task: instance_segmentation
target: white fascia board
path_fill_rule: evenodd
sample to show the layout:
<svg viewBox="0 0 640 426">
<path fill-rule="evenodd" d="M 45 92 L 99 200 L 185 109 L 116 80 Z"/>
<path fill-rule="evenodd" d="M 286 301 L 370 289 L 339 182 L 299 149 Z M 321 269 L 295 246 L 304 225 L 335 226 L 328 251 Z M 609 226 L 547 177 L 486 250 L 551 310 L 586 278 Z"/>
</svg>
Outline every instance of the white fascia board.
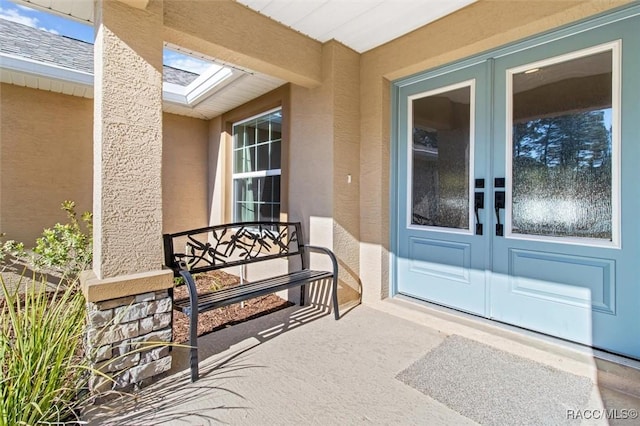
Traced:
<svg viewBox="0 0 640 426">
<path fill-rule="evenodd" d="M 56 65 L 41 62 L 9 54 L 0 53 L 0 68 L 12 71 L 36 76 L 46 78 L 68 82 L 89 87 L 93 87 L 94 79 L 93 74 L 82 71 L 74 70 Z"/>
<path fill-rule="evenodd" d="M 192 83 L 185 87 L 172 83 L 163 83 L 163 99 L 168 102 L 192 108 L 232 82 L 245 75 L 243 72 L 224 67 L 213 72 L 207 72 L 195 79 Z"/>
<path fill-rule="evenodd" d="M 191 106 L 195 105 L 208 97 L 210 93 L 212 93 L 214 89 L 233 74 L 232 70 L 228 68 L 221 68 L 213 72 L 206 72 L 200 76 L 187 86 L 186 91 L 187 103 Z"/>
<path fill-rule="evenodd" d="M 193 107 L 233 81 L 244 75 L 242 72 L 227 68 L 223 68 L 212 73 L 203 74 L 186 87 L 173 83 L 163 82 L 163 101 L 187 107 Z M 84 86 L 92 89 L 94 82 L 94 77 L 92 73 L 70 69 L 53 64 L 46 63 L 0 52 L 0 68 L 24 74 L 66 82 Z"/>
<path fill-rule="evenodd" d="M 18 56 L 2 53 L 0 53 L 0 68 L 19 73 L 75 84 L 82 85 L 88 88 L 93 88 L 94 82 L 94 77 L 92 73 L 74 70 L 56 65 L 33 60 Z M 183 106 L 189 106 L 186 95 L 187 91 L 185 87 L 171 83 L 163 83 L 163 100 Z"/>
<path fill-rule="evenodd" d="M 176 104 L 183 106 L 188 106 L 187 98 L 186 93 L 186 88 L 182 86 L 172 83 L 163 82 L 163 99 L 164 101 Z"/>
</svg>

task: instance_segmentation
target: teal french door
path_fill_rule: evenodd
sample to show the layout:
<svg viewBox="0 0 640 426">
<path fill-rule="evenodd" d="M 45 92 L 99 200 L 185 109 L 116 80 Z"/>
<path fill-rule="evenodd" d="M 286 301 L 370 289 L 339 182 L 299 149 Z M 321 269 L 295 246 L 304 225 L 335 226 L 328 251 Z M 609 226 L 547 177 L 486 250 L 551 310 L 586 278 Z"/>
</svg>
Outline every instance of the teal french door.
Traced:
<svg viewBox="0 0 640 426">
<path fill-rule="evenodd" d="M 640 157 L 640 41 L 636 30 L 640 25 L 637 7 L 634 14 L 573 34 L 568 32 L 490 54 L 476 61 L 396 83 L 396 184 L 394 292 L 640 359 L 640 193 L 637 182 Z"/>
<path fill-rule="evenodd" d="M 397 282 L 399 292 L 481 315 L 486 315 L 486 278 L 488 237 L 476 234 L 477 219 L 473 205 L 476 189 L 488 171 L 489 87 L 488 64 L 482 63 L 400 88 L 398 157 L 400 170 L 407 173 L 398 177 L 400 201 L 398 205 L 398 221 L 403 224 L 398 230 Z M 486 208 L 478 209 L 479 222 L 487 223 Z"/>
</svg>

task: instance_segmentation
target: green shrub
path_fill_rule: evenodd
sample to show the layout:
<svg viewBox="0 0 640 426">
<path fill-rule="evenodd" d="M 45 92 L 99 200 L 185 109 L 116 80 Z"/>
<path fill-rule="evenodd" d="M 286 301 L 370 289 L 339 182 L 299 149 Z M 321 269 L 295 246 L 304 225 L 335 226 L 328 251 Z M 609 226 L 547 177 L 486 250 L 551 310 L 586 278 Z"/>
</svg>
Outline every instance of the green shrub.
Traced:
<svg viewBox="0 0 640 426">
<path fill-rule="evenodd" d="M 9 240 L 0 245 L 0 262 L 4 262 L 7 256 L 11 256 L 16 259 L 22 261 L 37 271 L 48 270 L 54 270 L 60 272 L 67 278 L 71 280 L 75 279 L 82 270 L 90 269 L 93 255 L 92 230 L 93 231 L 92 215 L 89 211 L 82 214 L 80 220 L 78 220 L 74 201 L 64 201 L 60 208 L 67 213 L 68 223 L 63 224 L 57 223 L 51 228 L 45 228 L 41 236 L 36 241 L 36 245 L 32 251 L 25 250 L 24 244 Z M 5 234 L 0 234 L 1 238 Z"/>
<path fill-rule="evenodd" d="M 13 240 L 8 240 L 1 244 L 0 245 L 0 262 L 4 261 L 7 256 L 11 256 L 17 258 L 22 258 L 26 256 L 26 254 L 23 243 L 19 243 Z M 7 234 L 1 233 L 0 237 L 3 237 Z"/>
<path fill-rule="evenodd" d="M 61 208 L 67 213 L 68 223 L 64 224 L 56 223 L 54 227 L 45 229 L 41 237 L 36 240 L 36 246 L 33 250 L 36 254 L 32 263 L 38 268 L 54 268 L 73 279 L 82 271 L 90 267 L 92 260 L 92 233 L 93 225 L 91 212 L 82 213 L 81 219 L 87 232 L 83 231 L 75 210 L 75 203 L 71 201 L 64 201 Z"/>
<path fill-rule="evenodd" d="M 85 300 L 77 285 L 60 286 L 53 292 L 46 292 L 47 282 L 33 279 L 30 285 L 24 287 L 21 282 L 18 288 L 26 287 L 24 293 L 9 290 L 0 275 L 2 290 L 0 305 L 0 425 L 37 424 L 77 420 L 74 413 L 79 404 L 78 393 L 84 386 L 86 363 L 82 356 L 82 339 L 85 311 Z"/>
</svg>

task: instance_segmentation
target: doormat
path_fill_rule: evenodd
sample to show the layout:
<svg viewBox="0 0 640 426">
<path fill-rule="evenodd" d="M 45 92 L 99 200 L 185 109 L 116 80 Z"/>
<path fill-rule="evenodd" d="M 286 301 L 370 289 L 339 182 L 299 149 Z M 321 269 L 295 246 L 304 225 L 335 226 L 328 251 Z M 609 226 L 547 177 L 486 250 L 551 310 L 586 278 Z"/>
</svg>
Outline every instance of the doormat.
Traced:
<svg viewBox="0 0 640 426">
<path fill-rule="evenodd" d="M 431 351 L 396 376 L 399 380 L 465 416 L 483 425 L 559 425 L 572 423 L 569 413 L 586 408 L 592 385 L 591 379 L 574 375 L 494 348 L 453 334 Z"/>
</svg>

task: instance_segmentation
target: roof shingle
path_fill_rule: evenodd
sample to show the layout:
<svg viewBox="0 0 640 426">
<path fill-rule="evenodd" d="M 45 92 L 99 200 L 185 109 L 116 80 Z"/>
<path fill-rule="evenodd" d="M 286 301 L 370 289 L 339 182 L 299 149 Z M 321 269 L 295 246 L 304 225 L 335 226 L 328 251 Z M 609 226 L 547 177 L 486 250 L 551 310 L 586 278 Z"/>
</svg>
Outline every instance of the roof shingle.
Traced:
<svg viewBox="0 0 640 426">
<path fill-rule="evenodd" d="M 0 18 L 0 53 L 9 54 L 78 71 L 82 71 L 93 74 L 93 44 L 52 33 Z M 180 85 L 185 87 L 197 78 L 198 74 L 163 65 L 163 81 Z"/>
</svg>

